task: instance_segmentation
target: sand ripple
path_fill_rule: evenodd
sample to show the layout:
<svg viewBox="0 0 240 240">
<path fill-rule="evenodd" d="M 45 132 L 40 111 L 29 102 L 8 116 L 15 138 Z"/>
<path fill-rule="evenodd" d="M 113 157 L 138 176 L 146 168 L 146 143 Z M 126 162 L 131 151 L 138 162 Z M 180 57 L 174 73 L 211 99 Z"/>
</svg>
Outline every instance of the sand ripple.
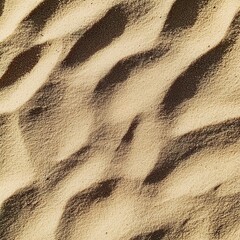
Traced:
<svg viewBox="0 0 240 240">
<path fill-rule="evenodd" d="M 170 0 L 166 1 L 150 0 L 94 0 L 21 0 L 1 0 L 0 5 L 0 173 L 0 240 L 9 240 L 102 239 L 117 240 L 200 239 L 222 239 L 235 240 L 240 239 L 240 100 L 240 4 L 239 0 Z"/>
</svg>

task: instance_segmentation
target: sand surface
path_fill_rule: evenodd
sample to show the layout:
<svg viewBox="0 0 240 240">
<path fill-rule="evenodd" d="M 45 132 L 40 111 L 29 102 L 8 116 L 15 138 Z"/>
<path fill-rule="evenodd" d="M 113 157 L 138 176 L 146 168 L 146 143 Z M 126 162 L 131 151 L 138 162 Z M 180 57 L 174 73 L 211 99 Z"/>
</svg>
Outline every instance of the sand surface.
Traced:
<svg viewBox="0 0 240 240">
<path fill-rule="evenodd" d="M 240 11 L 240 0 L 0 0 L 0 240 L 182 240 L 240 240 Z"/>
</svg>

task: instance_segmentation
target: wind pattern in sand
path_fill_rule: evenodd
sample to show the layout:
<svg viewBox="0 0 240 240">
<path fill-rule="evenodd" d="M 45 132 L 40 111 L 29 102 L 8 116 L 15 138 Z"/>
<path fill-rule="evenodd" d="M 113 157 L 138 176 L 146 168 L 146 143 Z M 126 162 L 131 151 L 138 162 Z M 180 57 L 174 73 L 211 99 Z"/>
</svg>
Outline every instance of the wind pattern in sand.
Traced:
<svg viewBox="0 0 240 240">
<path fill-rule="evenodd" d="M 240 240 L 240 53 L 240 0 L 47 0 L 0 0 L 0 240 L 7 240 L 211 240 Z"/>
</svg>

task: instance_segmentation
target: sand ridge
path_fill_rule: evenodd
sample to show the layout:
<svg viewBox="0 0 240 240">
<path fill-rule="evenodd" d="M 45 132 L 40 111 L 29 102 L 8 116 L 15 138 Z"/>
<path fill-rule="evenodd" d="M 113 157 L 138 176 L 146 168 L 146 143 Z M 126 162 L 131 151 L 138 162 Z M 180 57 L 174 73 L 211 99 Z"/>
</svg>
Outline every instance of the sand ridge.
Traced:
<svg viewBox="0 0 240 240">
<path fill-rule="evenodd" d="M 239 149 L 240 139 L 240 80 L 240 37 L 240 0 L 93 0 L 0 0 L 0 223 L 0 240 L 7 240 L 97 240 L 157 240 L 161 239 L 212 240 L 240 240 L 240 153 Z"/>
</svg>

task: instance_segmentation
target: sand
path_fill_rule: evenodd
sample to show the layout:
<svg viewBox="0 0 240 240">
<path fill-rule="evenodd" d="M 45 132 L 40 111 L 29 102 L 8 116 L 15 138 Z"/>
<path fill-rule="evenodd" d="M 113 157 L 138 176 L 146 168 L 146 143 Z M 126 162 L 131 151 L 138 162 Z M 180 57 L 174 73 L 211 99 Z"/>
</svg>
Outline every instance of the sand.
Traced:
<svg viewBox="0 0 240 240">
<path fill-rule="evenodd" d="M 192 240 L 240 240 L 240 36 L 240 0 L 32 0 L 0 0 L 0 240 Z"/>
</svg>

